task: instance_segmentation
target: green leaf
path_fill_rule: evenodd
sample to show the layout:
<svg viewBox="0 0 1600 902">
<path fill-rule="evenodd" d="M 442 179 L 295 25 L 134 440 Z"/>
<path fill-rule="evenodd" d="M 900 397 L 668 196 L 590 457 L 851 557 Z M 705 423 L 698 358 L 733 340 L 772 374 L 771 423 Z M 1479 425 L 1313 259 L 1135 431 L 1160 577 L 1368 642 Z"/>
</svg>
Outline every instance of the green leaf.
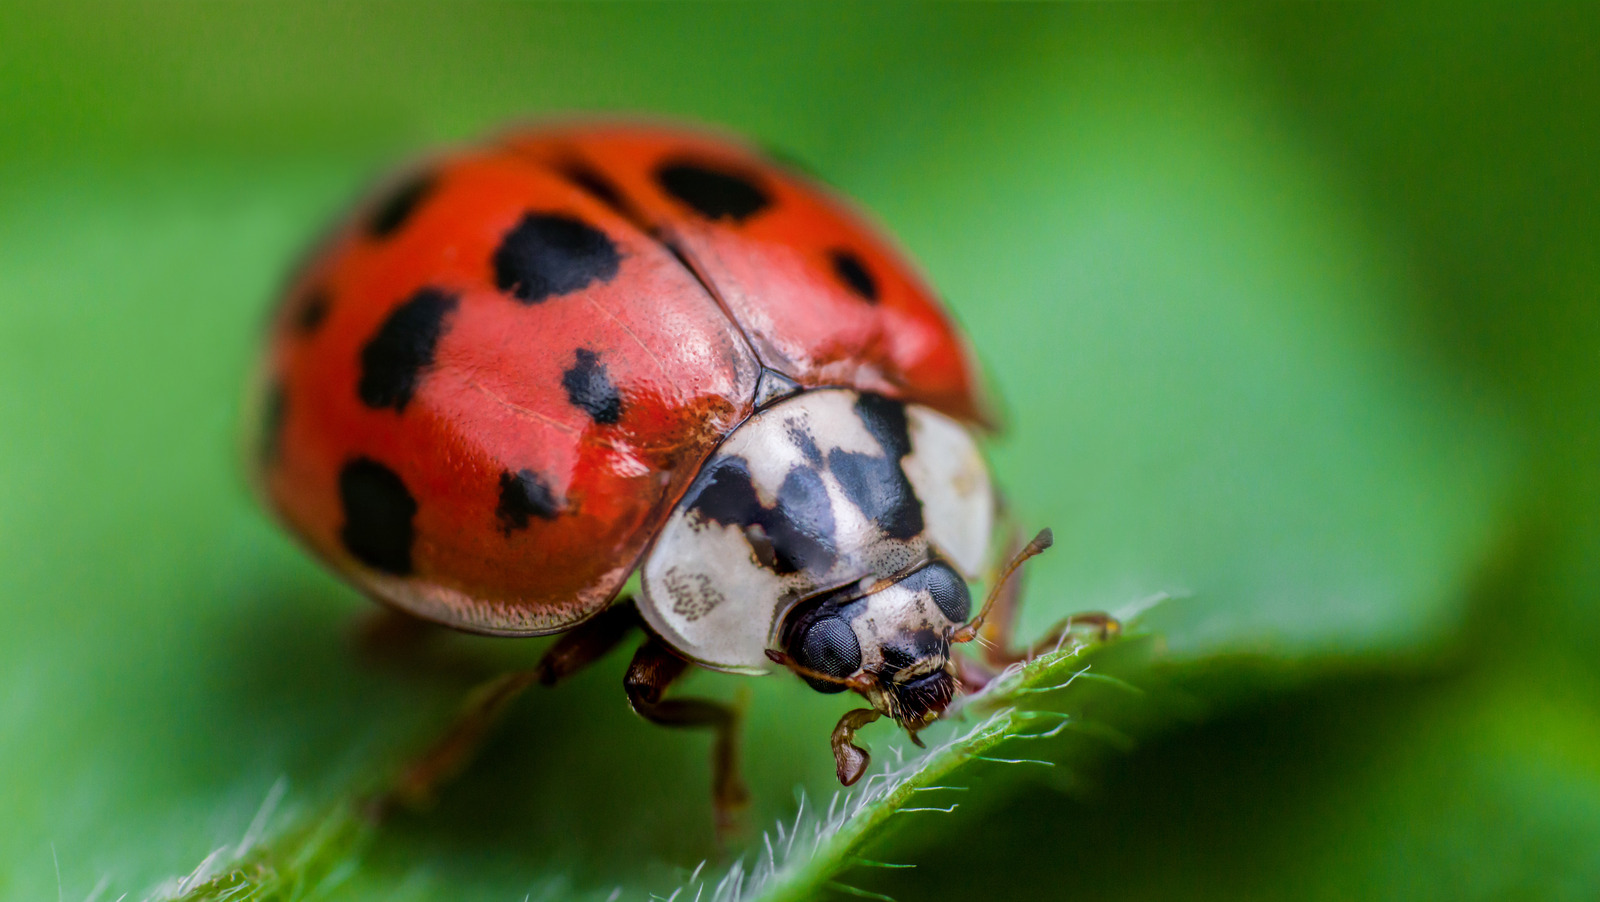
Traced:
<svg viewBox="0 0 1600 902">
<path fill-rule="evenodd" d="M 976 722 L 948 732 L 941 742 L 907 756 L 899 745 L 890 747 L 895 763 L 870 775 L 857 788 L 834 794 L 825 809 L 802 794 L 793 820 L 763 832 L 749 863 L 742 857 L 726 869 L 706 869 L 704 861 L 673 895 L 692 893 L 711 902 L 745 900 L 781 901 L 815 899 L 826 889 L 873 898 L 888 898 L 841 882 L 846 872 L 856 868 L 913 868 L 861 857 L 864 850 L 883 836 L 897 816 L 953 813 L 960 803 L 937 804 L 969 789 L 960 783 L 976 768 L 1003 766 L 1056 766 L 1052 759 L 1006 756 L 1029 754 L 1029 745 L 1066 736 L 1068 741 L 1103 748 L 1116 731 L 1082 720 L 1081 713 L 1097 688 L 1137 696 L 1140 690 L 1114 677 L 1095 673 L 1086 642 L 1075 638 L 1060 649 L 1003 671 L 982 692 L 964 697 L 949 716 Z M 278 783 L 235 850 L 218 849 L 187 876 L 170 881 L 157 892 L 157 898 L 198 902 L 207 900 L 296 900 L 327 892 L 338 883 L 338 871 L 371 840 L 374 825 L 354 800 L 265 842 L 261 834 L 284 788 Z"/>
</svg>

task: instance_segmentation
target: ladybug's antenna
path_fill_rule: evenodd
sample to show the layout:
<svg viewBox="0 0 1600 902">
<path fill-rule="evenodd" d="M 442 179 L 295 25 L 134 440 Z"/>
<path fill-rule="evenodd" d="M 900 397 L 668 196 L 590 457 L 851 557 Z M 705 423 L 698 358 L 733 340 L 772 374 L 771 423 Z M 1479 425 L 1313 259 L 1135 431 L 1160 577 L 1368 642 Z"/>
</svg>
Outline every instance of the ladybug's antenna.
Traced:
<svg viewBox="0 0 1600 902">
<path fill-rule="evenodd" d="M 1053 533 L 1048 527 L 1040 531 L 1008 564 L 990 591 L 982 607 L 973 619 L 952 633 L 950 641 L 954 643 L 970 642 L 977 638 L 981 629 L 1007 582 L 1024 562 L 1050 548 L 1053 543 Z"/>
<path fill-rule="evenodd" d="M 786 667 L 798 675 L 806 678 L 839 685 L 864 693 L 872 684 L 871 678 L 864 673 L 849 677 L 839 677 L 815 671 L 798 664 L 791 656 L 784 652 L 768 648 L 765 653 L 770 660 Z"/>
</svg>

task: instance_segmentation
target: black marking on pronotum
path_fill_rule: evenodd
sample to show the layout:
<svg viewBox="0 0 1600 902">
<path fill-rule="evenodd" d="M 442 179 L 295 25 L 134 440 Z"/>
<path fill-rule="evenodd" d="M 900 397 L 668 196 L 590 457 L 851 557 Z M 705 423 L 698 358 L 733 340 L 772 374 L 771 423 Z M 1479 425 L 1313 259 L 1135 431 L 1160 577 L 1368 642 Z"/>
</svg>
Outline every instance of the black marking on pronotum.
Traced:
<svg viewBox="0 0 1600 902">
<path fill-rule="evenodd" d="M 532 517 L 553 521 L 561 510 L 561 504 L 546 481 L 531 469 L 523 469 L 514 473 L 507 471 L 502 473 L 499 480 L 500 492 L 496 515 L 503 533 L 508 536 L 514 531 L 527 528 Z"/>
<path fill-rule="evenodd" d="M 873 393 L 862 393 L 853 406 L 865 427 L 891 457 L 898 460 L 912 451 L 905 406 L 901 403 Z"/>
<path fill-rule="evenodd" d="M 374 569 L 402 576 L 412 573 L 412 547 L 415 537 L 413 521 L 419 506 L 402 480 L 393 470 L 369 458 L 361 457 L 346 463 L 339 474 L 338 488 L 345 521 L 340 533 L 341 541 L 352 556 Z"/>
<path fill-rule="evenodd" d="M 805 423 L 797 419 L 785 421 L 785 431 L 793 444 L 813 467 L 820 468 L 824 462 L 824 456 L 814 437 L 810 432 Z"/>
<path fill-rule="evenodd" d="M 739 224 L 767 208 L 773 202 L 769 191 L 754 174 L 700 161 L 684 160 L 668 160 L 657 167 L 654 175 L 658 185 L 668 194 L 710 220 L 728 219 Z"/>
<path fill-rule="evenodd" d="M 834 448 L 829 453 L 828 464 L 849 499 L 888 536 L 899 539 L 911 539 L 920 534 L 925 526 L 921 504 L 900 462 L 912 450 L 904 405 L 875 394 L 862 394 L 855 404 L 855 410 L 864 426 L 886 453 L 883 457 Z"/>
<path fill-rule="evenodd" d="M 831 451 L 828 458 L 829 467 L 847 496 L 861 511 L 864 516 L 875 523 L 890 537 L 905 540 L 916 537 L 925 528 L 921 506 L 908 479 L 896 460 L 837 449 Z"/>
<path fill-rule="evenodd" d="M 830 251 L 829 256 L 835 275 L 855 294 L 869 304 L 875 305 L 879 299 L 879 290 L 876 280 L 860 258 L 853 252 L 847 249 L 838 248 Z"/>
<path fill-rule="evenodd" d="M 594 422 L 607 425 L 617 423 L 621 415 L 622 403 L 619 393 L 610 380 L 605 365 L 601 363 L 598 353 L 588 348 L 578 348 L 575 353 L 575 364 L 563 372 L 562 384 L 571 403 L 586 412 Z"/>
<path fill-rule="evenodd" d="M 374 207 L 366 223 L 367 233 L 374 238 L 384 238 L 400 230 L 422 202 L 436 188 L 437 178 L 431 171 L 415 175 L 401 183 Z"/>
<path fill-rule="evenodd" d="M 808 566 L 824 569 L 831 567 L 836 540 L 831 504 L 826 487 L 819 473 L 809 468 L 797 467 L 790 470 L 779 489 L 768 535 L 773 541 L 775 557 L 796 567 Z M 806 550 L 804 556 L 790 551 L 789 547 L 799 535 L 806 538 L 796 547 Z"/>
<path fill-rule="evenodd" d="M 309 337 L 317 332 L 326 319 L 330 308 L 330 299 L 327 291 L 321 287 L 308 290 L 293 313 L 293 326 L 296 332 L 304 337 Z"/>
<path fill-rule="evenodd" d="M 257 448 L 259 462 L 263 466 L 270 465 L 277 460 L 281 452 L 281 435 L 286 416 L 286 394 L 282 381 L 274 379 L 266 388 L 262 398 L 260 433 Z"/>
<path fill-rule="evenodd" d="M 525 304 L 537 304 L 549 298 L 578 291 L 597 281 L 606 283 L 617 275 L 622 257 L 616 245 L 605 232 L 571 215 L 529 212 L 506 234 L 493 254 L 492 263 L 497 287 Z"/>
<path fill-rule="evenodd" d="M 422 288 L 393 310 L 361 351 L 361 374 L 358 386 L 359 397 L 366 406 L 376 409 L 389 408 L 401 413 L 414 395 L 423 372 L 433 364 L 438 341 L 447 328 L 447 318 L 457 307 L 459 298 L 436 288 Z"/>
<path fill-rule="evenodd" d="M 741 457 L 724 458 L 698 480 L 687 501 L 687 510 L 705 521 L 742 528 L 758 561 L 780 575 L 809 570 L 820 572 L 831 568 L 837 557 L 834 521 L 825 486 L 817 472 L 800 466 L 790 471 L 779 490 L 775 507 L 767 508 L 761 505 L 746 462 Z"/>
</svg>

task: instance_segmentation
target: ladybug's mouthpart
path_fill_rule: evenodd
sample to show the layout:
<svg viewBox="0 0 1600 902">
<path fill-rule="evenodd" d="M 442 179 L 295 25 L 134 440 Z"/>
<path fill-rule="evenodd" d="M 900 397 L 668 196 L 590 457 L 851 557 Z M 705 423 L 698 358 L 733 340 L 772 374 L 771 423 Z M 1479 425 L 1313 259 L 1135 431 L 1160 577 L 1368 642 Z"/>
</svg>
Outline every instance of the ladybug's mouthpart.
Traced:
<svg viewBox="0 0 1600 902">
<path fill-rule="evenodd" d="M 1041 530 L 1009 563 L 991 589 L 979 613 L 970 621 L 952 633 L 950 639 L 951 643 L 966 643 L 976 639 L 986 620 L 1006 584 L 1023 563 L 1053 546 L 1053 531 L 1048 527 Z"/>
<path fill-rule="evenodd" d="M 955 677 L 946 667 L 920 677 L 902 682 L 890 681 L 884 687 L 891 697 L 892 716 L 911 734 L 911 738 L 920 746 L 916 735 L 917 731 L 938 719 L 953 700 L 957 686 Z"/>
</svg>

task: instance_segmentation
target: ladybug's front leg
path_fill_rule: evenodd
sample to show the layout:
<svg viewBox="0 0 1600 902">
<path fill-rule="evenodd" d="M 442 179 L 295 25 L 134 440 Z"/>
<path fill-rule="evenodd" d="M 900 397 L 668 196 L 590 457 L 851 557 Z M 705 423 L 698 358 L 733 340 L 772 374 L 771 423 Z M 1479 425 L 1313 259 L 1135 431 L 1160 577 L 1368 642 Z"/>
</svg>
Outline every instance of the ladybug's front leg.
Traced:
<svg viewBox="0 0 1600 902">
<path fill-rule="evenodd" d="M 864 708 L 850 711 L 843 715 L 831 735 L 831 745 L 835 759 L 837 777 L 843 786 L 853 786 L 865 772 L 870 762 L 870 756 L 867 750 L 855 744 L 855 733 L 862 727 L 879 719 L 882 715 L 874 709 Z"/>
<path fill-rule="evenodd" d="M 738 757 L 739 712 L 731 706 L 707 699 L 663 699 L 665 689 L 689 670 L 689 663 L 671 652 L 657 639 L 651 638 L 635 654 L 624 680 L 628 698 L 635 713 L 655 723 L 672 727 L 707 727 L 715 731 L 712 753 L 713 798 L 718 834 L 723 838 L 733 831 L 738 821 L 738 812 L 746 806 L 749 796 L 739 772 Z"/>
</svg>

